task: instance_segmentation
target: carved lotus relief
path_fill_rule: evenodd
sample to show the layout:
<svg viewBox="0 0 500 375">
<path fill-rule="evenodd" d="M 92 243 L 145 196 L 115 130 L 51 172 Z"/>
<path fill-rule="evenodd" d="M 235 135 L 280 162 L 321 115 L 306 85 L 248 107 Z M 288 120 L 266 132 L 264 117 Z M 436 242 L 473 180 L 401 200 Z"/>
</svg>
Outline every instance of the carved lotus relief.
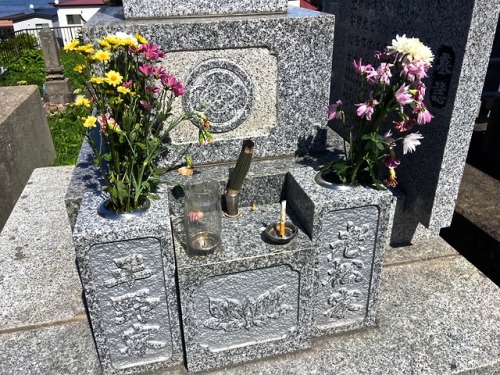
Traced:
<svg viewBox="0 0 500 375">
<path fill-rule="evenodd" d="M 212 317 L 202 324 L 207 328 L 216 330 L 235 331 L 243 328 L 248 330 L 254 327 L 262 326 L 285 315 L 288 311 L 293 309 L 291 306 L 284 303 L 284 291 L 287 286 L 283 285 L 272 290 L 267 291 L 256 298 L 246 297 L 242 300 L 231 298 L 209 298 L 209 312 Z"/>
</svg>

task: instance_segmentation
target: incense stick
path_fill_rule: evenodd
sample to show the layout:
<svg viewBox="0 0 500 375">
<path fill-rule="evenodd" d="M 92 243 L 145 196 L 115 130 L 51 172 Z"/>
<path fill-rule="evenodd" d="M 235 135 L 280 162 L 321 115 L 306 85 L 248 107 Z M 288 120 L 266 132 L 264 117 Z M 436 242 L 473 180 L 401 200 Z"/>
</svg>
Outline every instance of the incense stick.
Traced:
<svg viewBox="0 0 500 375">
<path fill-rule="evenodd" d="M 280 224 L 279 233 L 280 231 L 280 236 L 283 237 L 285 236 L 285 230 L 286 212 L 286 200 L 285 200 L 281 202 L 281 207 Z"/>
</svg>

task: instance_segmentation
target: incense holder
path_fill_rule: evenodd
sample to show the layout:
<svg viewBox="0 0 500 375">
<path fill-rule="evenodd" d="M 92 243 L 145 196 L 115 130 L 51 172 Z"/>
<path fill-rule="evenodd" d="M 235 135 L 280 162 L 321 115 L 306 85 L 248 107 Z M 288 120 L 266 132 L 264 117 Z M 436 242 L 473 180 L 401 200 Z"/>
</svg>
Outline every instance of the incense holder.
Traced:
<svg viewBox="0 0 500 375">
<path fill-rule="evenodd" d="M 279 231 L 280 223 L 276 222 L 277 223 L 272 223 L 268 225 L 264 232 L 267 238 L 272 242 L 278 244 L 284 244 L 289 242 L 294 239 L 297 234 L 298 230 L 296 226 L 289 222 L 285 222 L 285 231 L 284 236 L 281 236 Z"/>
</svg>

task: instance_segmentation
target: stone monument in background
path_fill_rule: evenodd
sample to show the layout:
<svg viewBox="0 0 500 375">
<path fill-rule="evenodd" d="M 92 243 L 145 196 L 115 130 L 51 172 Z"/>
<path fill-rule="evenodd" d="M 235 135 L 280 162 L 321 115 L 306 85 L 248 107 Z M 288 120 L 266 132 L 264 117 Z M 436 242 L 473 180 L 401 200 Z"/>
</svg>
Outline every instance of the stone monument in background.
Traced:
<svg viewBox="0 0 500 375">
<path fill-rule="evenodd" d="M 53 30 L 44 27 L 39 33 L 39 37 L 42 51 L 45 63 L 46 82 L 45 83 L 46 97 L 51 104 L 61 104 L 72 103 L 74 99 L 73 88 L 68 79 L 64 77 L 63 71 L 63 67 L 60 62 L 59 53 L 59 47 Z"/>
<path fill-rule="evenodd" d="M 383 1 L 367 0 L 324 0 L 322 10 L 336 15 L 336 23 L 331 92 L 331 102 L 340 99 L 353 102 L 358 88 L 352 63 L 354 59 L 363 58 L 363 62 L 373 62 L 373 52 L 390 44 L 397 34 L 418 38 L 434 52 L 435 59 L 427 81 L 427 98 L 426 105 L 434 117 L 431 123 L 418 128 L 425 138 L 416 152 L 405 156 L 406 160 L 397 170 L 399 186 L 405 198 L 398 200 L 392 233 L 392 244 L 406 244 L 416 239 L 439 235 L 439 229 L 450 225 L 476 116 L 480 103 L 481 92 L 495 33 L 500 7 L 500 0 L 465 0 L 458 3 L 445 0 L 418 1 L 392 0 Z"/>
</svg>

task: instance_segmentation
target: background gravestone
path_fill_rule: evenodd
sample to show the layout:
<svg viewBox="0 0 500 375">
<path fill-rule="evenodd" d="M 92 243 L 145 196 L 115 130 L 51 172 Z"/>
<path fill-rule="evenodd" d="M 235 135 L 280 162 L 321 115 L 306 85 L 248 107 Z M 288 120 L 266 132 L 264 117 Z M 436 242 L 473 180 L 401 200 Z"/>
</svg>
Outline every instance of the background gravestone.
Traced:
<svg viewBox="0 0 500 375">
<path fill-rule="evenodd" d="M 46 95 L 50 103 L 55 104 L 61 104 L 70 103 L 74 101 L 73 89 L 68 79 L 63 76 L 63 68 L 60 62 L 59 53 L 59 47 L 53 30 L 46 28 L 39 31 L 40 42 L 45 64 L 46 81 L 45 83 Z"/>
<path fill-rule="evenodd" d="M 361 57 L 366 62 L 373 62 L 373 51 L 382 49 L 391 43 L 397 34 L 417 37 L 432 49 L 435 59 L 427 80 L 427 95 L 426 104 L 434 118 L 432 122 L 418 129 L 425 138 L 415 153 L 407 155 L 397 170 L 399 183 L 398 188 L 405 194 L 405 198 L 398 201 L 392 233 L 393 244 L 407 243 L 414 239 L 438 235 L 440 228 L 450 225 L 475 119 L 480 102 L 481 92 L 497 23 L 500 0 L 465 0 L 458 3 L 442 0 L 422 1 L 388 0 L 384 1 L 368 0 L 345 1 L 339 0 L 324 0 L 322 10 L 336 15 L 336 23 L 331 92 L 331 102 L 341 98 L 347 101 L 356 101 L 354 95 L 358 90 L 351 61 Z"/>
</svg>

